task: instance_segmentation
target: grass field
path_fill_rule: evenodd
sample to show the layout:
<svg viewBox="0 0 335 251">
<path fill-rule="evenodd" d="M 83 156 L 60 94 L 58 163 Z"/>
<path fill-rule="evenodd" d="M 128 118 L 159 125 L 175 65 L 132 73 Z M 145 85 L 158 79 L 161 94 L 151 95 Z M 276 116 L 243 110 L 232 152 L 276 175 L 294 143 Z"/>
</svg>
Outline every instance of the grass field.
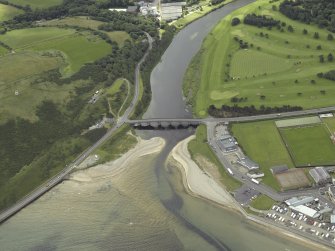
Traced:
<svg viewBox="0 0 335 251">
<path fill-rule="evenodd" d="M 273 166 L 285 164 L 291 168 L 295 166 L 294 165 L 289 155 L 278 131 L 273 121 L 262 121 L 258 122 L 246 123 L 233 124 L 231 130 L 234 135 L 247 156 L 248 156 L 253 160 L 259 163 L 261 171 L 264 172 L 265 176 L 262 181 L 266 184 L 270 186 L 277 190 L 281 189 L 277 181 L 273 176 L 270 169 Z"/>
<path fill-rule="evenodd" d="M 22 6 L 30 5 L 29 6 L 34 9 L 35 8 L 47 8 L 51 6 L 61 5 L 60 4 L 64 1 L 62 0 L 8 0 L 8 2 L 13 3 Z"/>
<path fill-rule="evenodd" d="M 327 126 L 331 133 L 335 134 L 335 117 L 331 118 L 325 118 L 321 120 L 327 125 Z"/>
<path fill-rule="evenodd" d="M 42 25 L 53 26 L 58 26 L 62 25 L 75 26 L 97 30 L 100 25 L 104 22 L 91 19 L 89 17 L 83 16 L 77 16 L 75 17 L 67 17 L 63 19 L 55 19 L 47 21 L 41 23 Z M 127 39 L 131 41 L 132 40 L 128 33 L 124 31 L 114 31 L 112 32 L 105 32 L 110 38 L 113 41 L 117 42 L 119 46 L 123 46 L 124 43 Z"/>
<path fill-rule="evenodd" d="M 265 195 L 261 194 L 255 199 L 251 202 L 250 206 L 256 209 L 261 210 L 267 210 L 271 209 L 271 207 L 277 202 L 275 201 L 269 197 Z"/>
<path fill-rule="evenodd" d="M 101 39 L 88 33 L 79 33 L 72 29 L 63 29 L 52 27 L 42 27 L 38 28 L 16 30 L 8 32 L 4 35 L 0 36 L 0 40 L 11 47 L 17 52 L 24 51 L 44 51 L 53 50 L 60 51 L 63 55 L 67 63 L 66 67 L 62 69 L 64 75 L 70 75 L 77 71 L 86 63 L 94 61 L 111 52 L 111 46 Z M 82 53 L 84 49 L 85 53 Z"/>
<path fill-rule="evenodd" d="M 189 150 L 193 160 L 195 160 L 197 155 L 198 156 L 204 157 L 207 159 L 217 167 L 221 175 L 222 182 L 227 189 L 229 191 L 233 191 L 240 187 L 241 183 L 230 176 L 226 171 L 219 160 L 218 160 L 216 156 L 212 151 L 208 144 L 206 143 L 207 139 L 207 130 L 206 126 L 202 125 L 201 125 L 197 128 L 196 133 L 196 139 L 195 139 L 189 142 L 188 149 Z"/>
<path fill-rule="evenodd" d="M 23 13 L 23 11 L 14 7 L 8 5 L 0 4 L 0 22 L 12 19 L 15 16 L 19 14 Z"/>
<path fill-rule="evenodd" d="M 49 99 L 58 102 L 66 100 L 77 85 L 84 84 L 85 81 L 77 81 L 65 86 L 59 86 L 48 82 L 44 82 L 36 84 L 35 80 L 50 70 L 59 68 L 65 77 L 77 71 L 86 63 L 91 62 L 108 54 L 111 50 L 111 46 L 99 38 L 86 33 L 78 33 L 71 29 L 63 29 L 51 27 L 46 28 L 42 28 L 15 30 L 8 32 L 4 35 L 0 35 L 0 40 L 13 48 L 15 53 L 0 55 L 0 96 L 1 100 L 0 113 L 0 122 L 16 116 L 32 120 L 36 119 L 35 114 L 35 108 L 42 100 Z M 17 89 L 20 95 L 13 95 Z"/>
<path fill-rule="evenodd" d="M 234 97 L 247 98 L 247 101 L 240 102 L 238 105 L 272 106 L 293 105 L 310 108 L 334 105 L 335 84 L 331 81 L 315 77 L 318 72 L 325 72 L 334 68 L 334 63 L 329 62 L 319 63 L 319 55 L 322 54 L 326 57 L 330 52 L 334 54 L 334 42 L 326 39 L 328 32 L 313 26 L 300 23 L 289 19 L 277 11 L 272 11 L 272 5 L 266 0 L 259 0 L 232 13 L 217 24 L 204 41 L 199 52 L 193 59 L 184 77 L 184 93 L 189 101 L 193 105 L 195 116 L 206 117 L 208 107 L 213 104 L 218 107 L 224 104 L 233 105 L 230 99 Z M 285 31 L 281 32 L 275 28 L 271 30 L 247 25 L 242 23 L 236 26 L 231 26 L 231 19 L 238 16 L 243 22 L 243 17 L 249 13 L 272 16 L 276 19 L 294 27 L 294 32 Z M 239 49 L 239 43 L 235 41 L 235 36 L 251 45 L 247 50 Z M 320 35 L 320 39 L 314 39 L 313 34 L 317 31 Z M 303 28 L 308 30 L 308 35 L 302 35 Z M 317 45 L 321 45 L 321 50 L 316 49 Z M 259 97 L 265 95 L 265 100 Z M 325 95 L 320 91 L 325 90 Z M 263 36 L 259 35 L 262 31 Z"/>
<path fill-rule="evenodd" d="M 305 166 L 326 165 L 335 164 L 335 144 L 331 143 L 330 134 L 327 128 L 322 124 L 312 126 L 300 127 L 281 128 L 280 130 L 282 137 L 285 142 L 290 153 L 294 161 L 296 166 Z"/>
</svg>

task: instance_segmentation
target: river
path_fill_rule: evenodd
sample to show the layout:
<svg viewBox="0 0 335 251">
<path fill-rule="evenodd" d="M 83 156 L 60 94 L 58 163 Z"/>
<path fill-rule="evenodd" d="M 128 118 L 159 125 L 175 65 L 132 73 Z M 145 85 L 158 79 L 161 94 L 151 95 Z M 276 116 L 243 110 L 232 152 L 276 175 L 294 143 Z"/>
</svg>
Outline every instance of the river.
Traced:
<svg viewBox="0 0 335 251">
<path fill-rule="evenodd" d="M 195 132 L 185 130 L 180 131 L 138 132 L 144 139 L 158 136 L 166 139 L 166 147 L 158 154 L 141 157 L 134 162 L 130 163 L 126 171 L 115 177 L 110 177 L 108 168 L 103 167 L 96 170 L 98 175 L 86 181 L 79 181 L 83 170 L 73 174 L 73 178 L 59 185 L 0 226 L 0 250 L 145 250 L 228 250 L 245 251 L 260 250 L 306 251 L 308 248 L 260 229 L 238 214 L 201 199 L 192 197 L 185 192 L 178 169 L 168 165 L 166 159 L 172 148 L 180 141 Z M 193 23 L 178 33 L 151 76 L 153 97 L 150 107 L 145 117 L 190 117 L 191 114 L 185 105 L 181 91 L 182 78 L 188 64 L 199 48 L 203 39 L 216 22 L 233 10 L 252 1 L 246 0 L 239 0 Z"/>
</svg>

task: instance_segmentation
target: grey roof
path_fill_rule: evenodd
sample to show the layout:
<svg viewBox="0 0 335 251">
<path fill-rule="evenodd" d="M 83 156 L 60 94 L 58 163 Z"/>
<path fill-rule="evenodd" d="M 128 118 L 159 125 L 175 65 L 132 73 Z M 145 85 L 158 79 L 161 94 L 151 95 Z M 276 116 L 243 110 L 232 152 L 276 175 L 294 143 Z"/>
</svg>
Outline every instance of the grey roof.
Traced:
<svg viewBox="0 0 335 251">
<path fill-rule="evenodd" d="M 334 197 L 335 195 L 335 186 L 331 186 L 330 185 L 329 190 L 332 194 Z"/>
<path fill-rule="evenodd" d="M 179 6 L 185 6 L 186 4 L 186 2 L 172 2 L 170 3 L 162 3 L 161 5 L 162 9 L 164 7 Z"/>
<path fill-rule="evenodd" d="M 292 197 L 292 198 L 285 201 L 285 202 L 288 206 L 292 206 L 294 207 L 308 203 L 312 202 L 314 199 L 314 197 L 309 196 L 305 196 L 303 197 L 298 198 L 296 197 Z"/>
<path fill-rule="evenodd" d="M 270 169 L 273 174 L 277 174 L 282 173 L 288 170 L 288 166 L 286 165 L 277 165 L 279 166 L 274 166 L 270 168 Z"/>
<path fill-rule="evenodd" d="M 259 168 L 259 165 L 246 156 L 243 157 L 238 159 L 237 163 L 238 163 L 250 170 L 257 169 Z"/>
<path fill-rule="evenodd" d="M 219 141 L 220 145 L 222 146 L 223 150 L 226 150 L 237 149 L 237 143 L 235 139 L 229 135 L 222 137 Z"/>
<path fill-rule="evenodd" d="M 128 6 L 127 11 L 130 12 L 137 12 L 138 10 L 138 6 Z"/>
<path fill-rule="evenodd" d="M 317 167 L 309 171 L 309 173 L 312 177 L 316 183 L 325 182 L 329 181 L 331 178 L 327 171 L 322 167 Z"/>
</svg>

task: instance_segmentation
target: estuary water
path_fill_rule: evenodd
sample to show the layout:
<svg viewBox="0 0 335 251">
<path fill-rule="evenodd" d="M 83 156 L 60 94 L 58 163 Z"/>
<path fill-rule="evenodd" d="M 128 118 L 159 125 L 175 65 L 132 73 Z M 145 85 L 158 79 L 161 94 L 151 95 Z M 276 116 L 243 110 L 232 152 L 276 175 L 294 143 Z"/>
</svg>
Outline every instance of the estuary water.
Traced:
<svg viewBox="0 0 335 251">
<path fill-rule="evenodd" d="M 130 163 L 126 171 L 111 177 L 109 168 L 103 167 L 95 169 L 94 174 L 90 179 L 82 179 L 82 175 L 86 171 L 79 171 L 69 180 L 62 183 L 0 226 L 0 250 L 7 250 L 114 250 L 207 250 L 288 251 L 306 251 L 308 248 L 261 230 L 246 221 L 242 216 L 201 199 L 195 198 L 185 193 L 179 170 L 175 167 L 166 165 L 166 158 L 171 150 L 178 142 L 192 133 L 188 131 L 166 131 L 159 134 L 166 139 L 166 146 L 160 154 L 141 157 Z"/>
</svg>

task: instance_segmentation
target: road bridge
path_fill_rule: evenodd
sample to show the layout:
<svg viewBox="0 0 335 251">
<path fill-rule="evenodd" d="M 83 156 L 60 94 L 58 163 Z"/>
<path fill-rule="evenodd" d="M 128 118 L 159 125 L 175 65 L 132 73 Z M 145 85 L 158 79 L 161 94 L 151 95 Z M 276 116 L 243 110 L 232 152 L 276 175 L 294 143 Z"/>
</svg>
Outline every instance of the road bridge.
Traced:
<svg viewBox="0 0 335 251">
<path fill-rule="evenodd" d="M 209 118 L 154 118 L 146 119 L 128 120 L 124 121 L 129 124 L 138 129 L 164 129 L 169 128 L 174 129 L 183 128 L 183 126 L 189 127 L 190 126 L 196 126 L 200 124 L 217 123 L 242 122 L 249 122 L 263 120 L 277 119 L 293 117 L 311 115 L 316 115 L 330 112 L 335 111 L 335 106 L 313 109 L 299 111 L 295 111 L 282 113 L 277 113 L 258 115 L 237 117 L 219 118 L 207 117 Z"/>
</svg>

